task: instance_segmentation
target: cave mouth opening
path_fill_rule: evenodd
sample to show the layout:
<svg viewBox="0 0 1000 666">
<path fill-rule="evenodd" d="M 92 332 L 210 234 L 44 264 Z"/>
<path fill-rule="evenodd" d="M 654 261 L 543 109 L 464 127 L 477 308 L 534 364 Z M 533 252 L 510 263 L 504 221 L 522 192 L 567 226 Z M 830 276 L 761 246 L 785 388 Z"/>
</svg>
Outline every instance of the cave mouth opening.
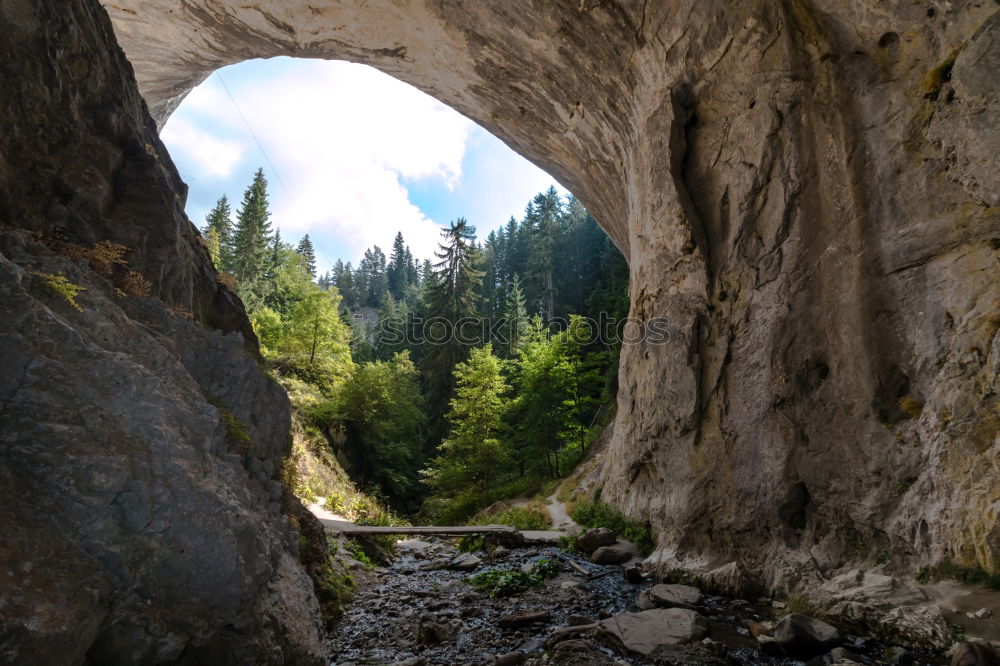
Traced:
<svg viewBox="0 0 1000 666">
<path fill-rule="evenodd" d="M 451 411 L 461 363 L 469 363 L 473 350 L 489 344 L 496 356 L 516 365 L 527 331 L 544 324 L 549 340 L 579 339 L 575 370 L 560 400 L 575 400 L 574 414 L 544 439 L 554 442 L 535 465 L 523 459 L 504 468 L 472 502 L 455 500 L 431 519 L 448 523 L 467 519 L 470 509 L 507 493 L 496 486 L 522 489 L 565 475 L 610 418 L 616 398 L 618 354 L 628 313 L 628 268 L 621 253 L 579 200 L 480 126 L 426 94 L 368 66 L 343 61 L 280 57 L 247 61 L 215 71 L 185 97 L 162 126 L 161 137 L 188 188 L 187 216 L 199 226 L 216 267 L 242 298 L 272 373 L 292 397 L 301 455 L 324 457 L 331 468 L 343 467 L 358 486 L 399 513 L 415 514 L 433 493 L 419 483 L 443 443 L 461 424 Z M 453 281 L 443 256 L 466 243 L 476 282 L 464 311 L 435 310 L 433 288 Z M 350 496 L 353 491 L 331 485 L 316 459 L 302 464 L 295 487 L 304 501 Z M 328 293 L 341 322 L 323 322 L 322 309 L 309 303 Z M 512 390 L 530 391 L 515 369 L 503 376 Z M 337 517 L 354 518 L 350 501 L 330 508 Z M 248 235 L 262 235 L 256 265 Z M 396 391 L 374 388 L 380 380 L 396 386 Z M 258 208 L 264 210 L 256 233 L 252 228 Z M 464 240 L 454 230 L 466 219 Z"/>
</svg>

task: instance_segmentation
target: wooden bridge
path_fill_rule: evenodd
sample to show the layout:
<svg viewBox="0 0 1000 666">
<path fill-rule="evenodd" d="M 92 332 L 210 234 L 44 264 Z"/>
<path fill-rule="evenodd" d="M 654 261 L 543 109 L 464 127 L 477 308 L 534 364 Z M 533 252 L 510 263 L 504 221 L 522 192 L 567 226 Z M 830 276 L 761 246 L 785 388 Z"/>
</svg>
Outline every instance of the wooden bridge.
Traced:
<svg viewBox="0 0 1000 666">
<path fill-rule="evenodd" d="M 318 518 L 327 529 L 348 536 L 370 536 L 381 535 L 458 537 L 472 535 L 486 535 L 497 536 L 504 540 L 525 541 L 548 543 L 556 542 L 566 532 L 552 531 L 522 532 L 511 526 L 501 525 L 461 526 L 379 526 L 359 525 L 346 521 Z"/>
</svg>

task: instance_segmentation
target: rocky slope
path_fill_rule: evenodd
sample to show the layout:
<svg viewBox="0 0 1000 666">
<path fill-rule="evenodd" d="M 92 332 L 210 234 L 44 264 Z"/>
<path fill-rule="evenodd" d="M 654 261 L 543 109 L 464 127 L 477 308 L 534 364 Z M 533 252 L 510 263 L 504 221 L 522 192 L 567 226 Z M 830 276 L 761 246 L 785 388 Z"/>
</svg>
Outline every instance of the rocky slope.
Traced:
<svg viewBox="0 0 1000 666">
<path fill-rule="evenodd" d="M 255 340 L 237 298 L 219 282 L 193 227 L 183 214 L 184 187 L 157 135 L 103 10 L 93 1 L 20 0 L 0 5 L 0 253 L 0 576 L 0 664 L 322 663 L 321 622 L 312 582 L 300 563 L 299 534 L 289 516 L 297 511 L 279 479 L 281 459 L 288 453 L 289 411 L 284 392 L 258 369 Z"/>
</svg>

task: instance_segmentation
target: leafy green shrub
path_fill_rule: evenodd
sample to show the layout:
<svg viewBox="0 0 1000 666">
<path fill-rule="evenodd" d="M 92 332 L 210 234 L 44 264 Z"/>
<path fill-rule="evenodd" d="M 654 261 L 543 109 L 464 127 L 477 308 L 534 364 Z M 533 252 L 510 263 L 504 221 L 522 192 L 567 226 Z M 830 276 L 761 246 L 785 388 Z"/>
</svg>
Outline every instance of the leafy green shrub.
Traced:
<svg viewBox="0 0 1000 666">
<path fill-rule="evenodd" d="M 622 538 L 634 543 L 642 555 L 649 555 L 654 550 L 655 545 L 648 526 L 625 516 L 619 511 L 600 501 L 580 502 L 574 509 L 572 515 L 573 520 L 582 526 L 589 528 L 604 527 L 612 530 Z"/>
<path fill-rule="evenodd" d="M 356 560 L 362 563 L 367 570 L 371 570 L 375 567 L 375 563 L 369 557 L 365 552 L 362 546 L 354 540 L 348 540 L 346 543 L 346 548 Z"/>
<path fill-rule="evenodd" d="M 43 285 L 52 293 L 63 298 L 71 306 L 75 309 L 82 312 L 82 307 L 77 303 L 76 298 L 80 292 L 87 290 L 83 287 L 71 282 L 63 274 L 50 274 L 46 273 L 32 272 L 33 275 L 40 279 Z"/>
<path fill-rule="evenodd" d="M 486 543 L 485 535 L 479 534 L 475 534 L 459 538 L 458 547 L 460 551 L 469 553 L 481 551 L 485 549 Z"/>
<path fill-rule="evenodd" d="M 540 587 L 549 579 L 557 575 L 559 568 L 558 563 L 546 558 L 541 558 L 535 562 L 534 568 L 528 574 L 519 569 L 503 568 L 493 569 L 476 574 L 468 578 L 467 582 L 477 589 L 489 592 L 491 598 L 499 598 L 511 596 L 531 587 Z"/>
</svg>

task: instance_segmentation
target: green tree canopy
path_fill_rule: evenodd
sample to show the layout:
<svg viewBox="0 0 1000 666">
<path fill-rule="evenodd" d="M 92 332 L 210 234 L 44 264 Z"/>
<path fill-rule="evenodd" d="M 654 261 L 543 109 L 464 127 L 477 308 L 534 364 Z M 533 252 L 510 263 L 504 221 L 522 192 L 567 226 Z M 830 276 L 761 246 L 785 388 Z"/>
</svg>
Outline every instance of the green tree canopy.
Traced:
<svg viewBox="0 0 1000 666">
<path fill-rule="evenodd" d="M 473 349 L 467 362 L 458 364 L 455 369 L 456 389 L 447 418 L 450 428 L 449 433 L 438 449 L 438 454 L 422 473 L 426 482 L 437 494 L 452 498 L 474 488 L 487 495 L 508 459 L 507 448 L 501 438 L 509 388 L 501 373 L 501 362 L 492 352 L 492 348 L 489 344 L 484 347 Z"/>
</svg>

